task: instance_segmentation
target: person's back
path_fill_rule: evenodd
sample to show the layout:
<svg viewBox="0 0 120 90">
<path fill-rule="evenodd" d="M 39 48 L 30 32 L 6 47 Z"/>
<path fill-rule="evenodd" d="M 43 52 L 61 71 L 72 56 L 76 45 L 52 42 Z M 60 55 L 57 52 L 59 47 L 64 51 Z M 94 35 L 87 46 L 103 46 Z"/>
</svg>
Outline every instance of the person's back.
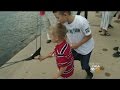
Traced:
<svg viewBox="0 0 120 90">
<path fill-rule="evenodd" d="M 60 69 L 61 65 L 62 67 L 67 66 L 66 70 L 64 72 L 61 76 L 64 78 L 68 78 L 69 77 L 73 74 L 74 70 L 74 60 L 71 50 L 70 46 L 66 41 L 65 39 L 63 42 L 57 45 L 56 44 L 55 52 L 56 60 L 58 68 Z"/>
</svg>

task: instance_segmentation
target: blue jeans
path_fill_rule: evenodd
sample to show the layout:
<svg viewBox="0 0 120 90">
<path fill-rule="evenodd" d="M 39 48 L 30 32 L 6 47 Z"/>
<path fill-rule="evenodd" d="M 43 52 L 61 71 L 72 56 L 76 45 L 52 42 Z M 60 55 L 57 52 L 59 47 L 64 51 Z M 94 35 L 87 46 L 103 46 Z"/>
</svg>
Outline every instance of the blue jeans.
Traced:
<svg viewBox="0 0 120 90">
<path fill-rule="evenodd" d="M 72 48 L 72 52 L 74 59 L 74 60 L 78 60 L 81 61 L 81 65 L 83 70 L 89 69 L 90 68 L 89 63 L 90 58 L 92 51 L 88 54 L 86 55 L 82 55 L 78 53 L 73 49 Z"/>
</svg>

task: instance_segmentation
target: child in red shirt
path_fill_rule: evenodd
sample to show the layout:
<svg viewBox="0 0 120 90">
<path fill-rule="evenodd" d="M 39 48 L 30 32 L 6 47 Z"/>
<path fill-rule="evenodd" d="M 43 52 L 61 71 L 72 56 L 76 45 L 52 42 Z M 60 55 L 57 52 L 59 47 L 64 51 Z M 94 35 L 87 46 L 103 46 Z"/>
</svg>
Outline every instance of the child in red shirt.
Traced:
<svg viewBox="0 0 120 90">
<path fill-rule="evenodd" d="M 62 78 L 67 78 L 71 76 L 73 74 L 74 70 L 74 60 L 71 50 L 70 46 L 66 41 L 65 39 L 67 31 L 65 26 L 59 23 L 58 22 L 55 26 L 51 26 L 49 32 L 49 34 L 53 43 L 57 43 L 57 45 L 55 47 L 54 51 L 48 55 L 43 57 L 43 56 L 39 58 L 40 61 L 45 60 L 45 59 L 53 56 L 53 54 L 55 55 L 56 59 L 57 66 L 59 71 L 56 75 L 55 77 L 54 75 L 54 79 L 60 78 L 64 79 Z"/>
</svg>

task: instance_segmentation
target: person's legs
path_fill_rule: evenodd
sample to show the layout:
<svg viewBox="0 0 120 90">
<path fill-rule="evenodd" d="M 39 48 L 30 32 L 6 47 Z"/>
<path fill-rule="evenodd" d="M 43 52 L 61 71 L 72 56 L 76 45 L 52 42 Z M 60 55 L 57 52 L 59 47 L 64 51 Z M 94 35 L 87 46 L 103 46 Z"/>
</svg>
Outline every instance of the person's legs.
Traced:
<svg viewBox="0 0 120 90">
<path fill-rule="evenodd" d="M 77 11 L 77 15 L 80 15 L 81 11 Z"/>
<path fill-rule="evenodd" d="M 54 15 L 51 11 L 46 11 L 47 18 L 49 23 L 48 27 L 51 25 L 55 24 L 56 22 L 57 24 L 57 21 Z M 47 43 L 50 43 L 51 41 L 51 40 L 48 33 L 47 34 Z"/>
<path fill-rule="evenodd" d="M 103 30 L 104 28 L 107 32 L 108 28 L 108 27 L 110 20 L 109 16 L 110 17 L 109 11 L 107 11 L 106 10 L 105 15 L 104 21 L 105 19 L 104 24 Z"/>
<path fill-rule="evenodd" d="M 112 19 L 116 12 L 112 11 L 109 11 L 109 23 L 108 28 L 113 28 L 112 24 L 111 26 Z"/>
<path fill-rule="evenodd" d="M 88 11 L 85 11 L 84 14 L 84 16 L 87 20 L 88 15 Z M 80 15 L 81 11 L 77 11 L 77 15 Z"/>
<path fill-rule="evenodd" d="M 100 26 L 101 30 L 103 26 L 103 18 L 104 12 L 101 12 L 102 14 Z"/>
<path fill-rule="evenodd" d="M 81 56 L 73 49 L 72 48 L 72 52 L 74 59 L 75 60 L 79 60 L 80 62 L 80 58 Z"/>
<path fill-rule="evenodd" d="M 90 72 L 90 68 L 89 63 L 90 57 L 92 52 L 88 53 L 90 54 L 85 55 L 81 55 L 81 63 L 82 69 L 86 71 L 87 74 L 86 79 L 92 79 L 93 77 L 93 73 Z"/>
<path fill-rule="evenodd" d="M 51 40 L 48 33 L 49 26 L 51 25 L 50 22 L 49 17 L 49 13 L 51 12 L 46 11 L 46 17 L 44 22 L 46 26 L 47 34 L 47 42 L 45 43 L 50 43 L 51 41 Z"/>
<path fill-rule="evenodd" d="M 88 10 L 87 12 L 86 10 L 84 15 L 87 20 L 88 17 Z"/>
<path fill-rule="evenodd" d="M 104 20 L 105 16 L 105 12 L 101 12 L 102 15 L 101 20 L 100 28 L 99 32 L 102 32 L 104 26 L 105 18 Z"/>
<path fill-rule="evenodd" d="M 106 36 L 110 36 L 110 35 L 107 30 L 108 30 L 108 27 L 110 20 L 108 11 L 104 11 L 103 13 L 102 11 L 102 15 L 101 26 L 100 26 L 103 31 L 103 32 L 104 33 L 99 35 Z"/>
<path fill-rule="evenodd" d="M 113 11 L 113 17 L 116 17 L 118 12 L 119 11 Z"/>
<path fill-rule="evenodd" d="M 72 48 L 72 52 L 74 59 L 75 60 L 79 60 L 81 62 L 81 66 L 83 70 L 85 70 L 87 74 L 86 79 L 92 79 L 93 75 L 90 71 L 89 60 L 90 60 L 91 52 L 90 53 L 86 55 L 82 55 L 78 53 L 74 50 Z"/>
<path fill-rule="evenodd" d="M 47 43 L 50 43 L 51 41 L 49 34 L 47 32 Z"/>
</svg>

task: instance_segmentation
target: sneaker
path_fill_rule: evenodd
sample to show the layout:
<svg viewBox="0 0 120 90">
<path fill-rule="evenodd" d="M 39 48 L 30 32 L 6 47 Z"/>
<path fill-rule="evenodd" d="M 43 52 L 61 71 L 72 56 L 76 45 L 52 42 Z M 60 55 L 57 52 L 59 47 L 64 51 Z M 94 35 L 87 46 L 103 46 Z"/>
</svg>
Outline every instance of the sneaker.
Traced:
<svg viewBox="0 0 120 90">
<path fill-rule="evenodd" d="M 113 57 L 120 57 L 120 52 L 117 52 L 113 54 Z"/>
<path fill-rule="evenodd" d="M 113 50 L 118 51 L 119 47 L 114 47 Z"/>
<path fill-rule="evenodd" d="M 113 26 L 109 24 L 108 28 L 115 28 Z"/>
<path fill-rule="evenodd" d="M 46 44 L 47 43 L 51 43 L 51 40 L 47 40 Z"/>
<path fill-rule="evenodd" d="M 93 79 L 93 74 L 91 72 L 91 75 L 87 75 L 86 78 L 87 79 Z"/>
</svg>

